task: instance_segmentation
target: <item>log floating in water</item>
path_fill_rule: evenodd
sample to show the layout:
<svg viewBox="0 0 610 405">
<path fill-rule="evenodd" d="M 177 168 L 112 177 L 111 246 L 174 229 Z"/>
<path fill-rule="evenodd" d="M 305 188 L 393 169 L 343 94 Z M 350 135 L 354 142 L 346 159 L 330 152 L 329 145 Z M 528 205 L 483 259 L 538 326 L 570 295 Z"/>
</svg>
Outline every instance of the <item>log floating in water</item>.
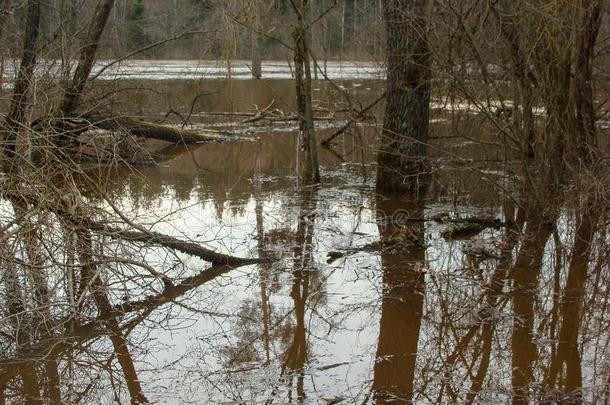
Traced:
<svg viewBox="0 0 610 405">
<path fill-rule="evenodd" d="M 217 140 L 217 138 L 205 135 L 195 131 L 175 128 L 169 126 L 152 123 L 127 117 L 85 116 L 91 127 L 113 131 L 122 130 L 127 131 L 136 136 L 140 137 L 156 139 L 174 143 L 182 143 L 189 144 Z"/>
<path fill-rule="evenodd" d="M 87 114 L 77 117 L 73 117 L 53 118 L 48 120 L 42 119 L 36 120 L 33 124 L 34 130 L 40 130 L 47 126 L 65 138 L 75 138 L 85 132 L 94 129 L 99 129 L 116 132 L 124 131 L 138 137 L 156 139 L 178 144 L 191 144 L 218 140 L 217 135 L 228 135 L 222 131 L 208 130 L 198 130 L 198 131 L 176 128 L 171 126 L 153 123 L 129 117 L 116 117 L 93 114 Z M 214 133 L 216 136 L 202 134 L 202 132 L 210 133 Z"/>
</svg>

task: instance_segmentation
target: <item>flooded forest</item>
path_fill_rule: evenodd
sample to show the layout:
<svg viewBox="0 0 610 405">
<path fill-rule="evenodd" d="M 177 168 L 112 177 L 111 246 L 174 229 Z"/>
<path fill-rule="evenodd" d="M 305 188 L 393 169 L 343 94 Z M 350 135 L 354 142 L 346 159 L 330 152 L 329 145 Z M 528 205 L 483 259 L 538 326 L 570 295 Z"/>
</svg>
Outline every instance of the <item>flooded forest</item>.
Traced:
<svg viewBox="0 0 610 405">
<path fill-rule="evenodd" d="M 0 0 L 0 404 L 610 404 L 610 2 L 599 0 Z"/>
</svg>

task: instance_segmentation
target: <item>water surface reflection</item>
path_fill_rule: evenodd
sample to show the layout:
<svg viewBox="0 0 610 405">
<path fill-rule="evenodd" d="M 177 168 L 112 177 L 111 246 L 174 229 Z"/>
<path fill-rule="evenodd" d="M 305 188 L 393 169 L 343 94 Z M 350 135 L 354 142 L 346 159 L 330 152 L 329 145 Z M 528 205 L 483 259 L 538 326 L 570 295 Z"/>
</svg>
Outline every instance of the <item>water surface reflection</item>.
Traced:
<svg viewBox="0 0 610 405">
<path fill-rule="evenodd" d="M 46 333 L 31 304 L 30 281 L 3 260 L 0 383 L 3 403 L 53 403 L 130 402 L 185 403 L 215 401 L 282 403 L 450 403 L 607 402 L 610 378 L 608 227 L 607 207 L 587 196 L 580 205 L 536 206 L 523 194 L 508 198 L 498 197 L 498 177 L 503 188 L 518 189 L 514 173 L 500 172 L 494 162 L 438 166 L 431 192 L 418 198 L 376 195 L 372 186 L 375 134 L 371 127 L 359 127 L 332 153 L 320 149 L 324 182 L 316 188 L 297 187 L 294 177 L 294 138 L 289 130 L 263 132 L 241 141 L 209 144 L 176 153 L 162 166 L 108 174 L 105 168 L 89 168 L 87 174 L 126 215 L 157 230 L 197 241 L 226 253 L 275 258 L 277 262 L 237 268 L 222 266 L 205 267 L 200 261 L 146 247 L 122 250 L 126 257 L 145 257 L 154 269 L 172 276 L 173 284 L 127 266 L 115 274 L 103 266 L 103 255 L 85 260 L 105 275 L 107 308 L 99 312 L 91 302 L 80 303 L 87 316 L 80 323 L 65 315 L 69 307 L 64 292 L 55 294 L 48 311 L 63 333 Z M 455 228 L 473 216 L 481 222 L 480 230 L 459 236 Z M 98 190 L 83 189 L 83 194 L 104 206 Z M 104 251 L 112 243 L 106 240 L 89 250 Z M 446 131 L 443 122 L 435 130 Z"/>
</svg>

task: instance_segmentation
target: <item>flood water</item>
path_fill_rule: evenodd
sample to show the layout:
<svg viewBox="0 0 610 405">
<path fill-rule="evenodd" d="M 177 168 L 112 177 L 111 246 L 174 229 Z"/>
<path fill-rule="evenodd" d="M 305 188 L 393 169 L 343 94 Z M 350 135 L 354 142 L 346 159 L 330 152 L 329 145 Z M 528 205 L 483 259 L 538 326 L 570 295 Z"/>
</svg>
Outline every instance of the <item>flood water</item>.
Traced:
<svg viewBox="0 0 610 405">
<path fill-rule="evenodd" d="M 65 335 L 20 346 L 6 317 L 2 320 L 0 378 L 6 403 L 24 403 L 32 399 L 32 387 L 56 403 L 111 403 L 148 402 L 161 404 L 240 403 L 372 404 L 397 403 L 606 403 L 610 400 L 610 374 L 608 217 L 599 217 L 601 207 L 566 205 L 546 212 L 522 192 L 520 167 L 503 145 L 477 144 L 488 137 L 486 122 L 475 114 L 434 109 L 431 153 L 434 170 L 430 191 L 418 197 L 378 195 L 374 189 L 377 133 L 372 119 L 341 136 L 333 149 L 319 148 L 322 184 L 312 187 L 300 187 L 295 176 L 296 121 L 241 123 L 245 116 L 213 113 L 244 113 L 270 104 L 288 114 L 293 110 L 294 89 L 291 80 L 261 80 L 175 80 L 104 83 L 97 90 L 97 95 L 124 87 L 138 89 L 109 98 L 106 106 L 114 112 L 163 119 L 170 124 L 221 129 L 234 135 L 232 140 L 173 149 L 155 143 L 159 167 L 87 167 L 85 172 L 129 219 L 152 229 L 237 256 L 271 258 L 273 262 L 236 268 L 212 267 L 191 257 L 145 246 L 129 246 L 106 240 L 96 242 L 107 257 L 121 256 L 144 261 L 173 280 L 171 287 L 127 261 L 107 267 L 104 276 L 111 301 L 124 310 L 115 318 L 124 340 L 119 343 L 108 330 L 109 320 L 96 318 L 95 310 L 77 329 L 66 328 Z M 378 83 L 354 79 L 341 82 L 341 88 L 315 81 L 314 96 L 322 120 L 318 122 L 320 140 L 344 124 L 346 116 L 324 112 L 347 107 L 339 93 L 345 88 L 365 106 L 383 91 Z M 83 187 L 82 195 L 108 209 L 97 193 Z M 480 225 L 466 233 L 458 230 L 471 217 Z M 55 313 L 66 311 L 59 292 Z M 460 130 L 468 138 L 452 138 Z M 46 364 L 55 361 L 54 373 Z"/>
</svg>

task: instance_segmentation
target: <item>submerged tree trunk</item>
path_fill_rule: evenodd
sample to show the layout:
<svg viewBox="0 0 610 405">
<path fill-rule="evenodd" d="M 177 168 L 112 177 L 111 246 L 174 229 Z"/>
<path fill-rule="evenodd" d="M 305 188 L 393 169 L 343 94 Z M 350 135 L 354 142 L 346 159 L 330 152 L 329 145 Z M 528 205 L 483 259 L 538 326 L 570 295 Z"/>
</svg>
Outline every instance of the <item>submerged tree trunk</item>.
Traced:
<svg viewBox="0 0 610 405">
<path fill-rule="evenodd" d="M 297 17 L 297 24 L 293 32 L 294 46 L 295 78 L 296 83 L 297 103 L 300 130 L 298 144 L 298 167 L 300 179 L 306 183 L 317 183 L 320 179 L 316 147 L 316 141 L 311 94 L 311 71 L 307 38 L 308 38 L 305 19 L 308 0 L 300 0 L 292 3 Z"/>
<path fill-rule="evenodd" d="M 411 192 L 425 188 L 428 176 L 426 160 L 429 125 L 429 110 L 430 94 L 429 90 L 430 52 L 426 34 L 426 23 L 425 16 L 427 0 L 384 0 L 384 14 L 386 25 L 387 45 L 387 87 L 386 106 L 380 151 L 378 157 L 377 188 L 386 191 Z"/>
<path fill-rule="evenodd" d="M 72 81 L 66 91 L 61 107 L 61 114 L 68 115 L 72 113 L 76 107 L 80 99 L 86 82 L 89 76 L 95 60 L 96 53 L 100 39 L 105 27 L 114 4 L 114 0 L 101 0 L 96 11 L 96 13 L 88 31 L 87 37 L 81 51 L 78 64 Z"/>
</svg>

